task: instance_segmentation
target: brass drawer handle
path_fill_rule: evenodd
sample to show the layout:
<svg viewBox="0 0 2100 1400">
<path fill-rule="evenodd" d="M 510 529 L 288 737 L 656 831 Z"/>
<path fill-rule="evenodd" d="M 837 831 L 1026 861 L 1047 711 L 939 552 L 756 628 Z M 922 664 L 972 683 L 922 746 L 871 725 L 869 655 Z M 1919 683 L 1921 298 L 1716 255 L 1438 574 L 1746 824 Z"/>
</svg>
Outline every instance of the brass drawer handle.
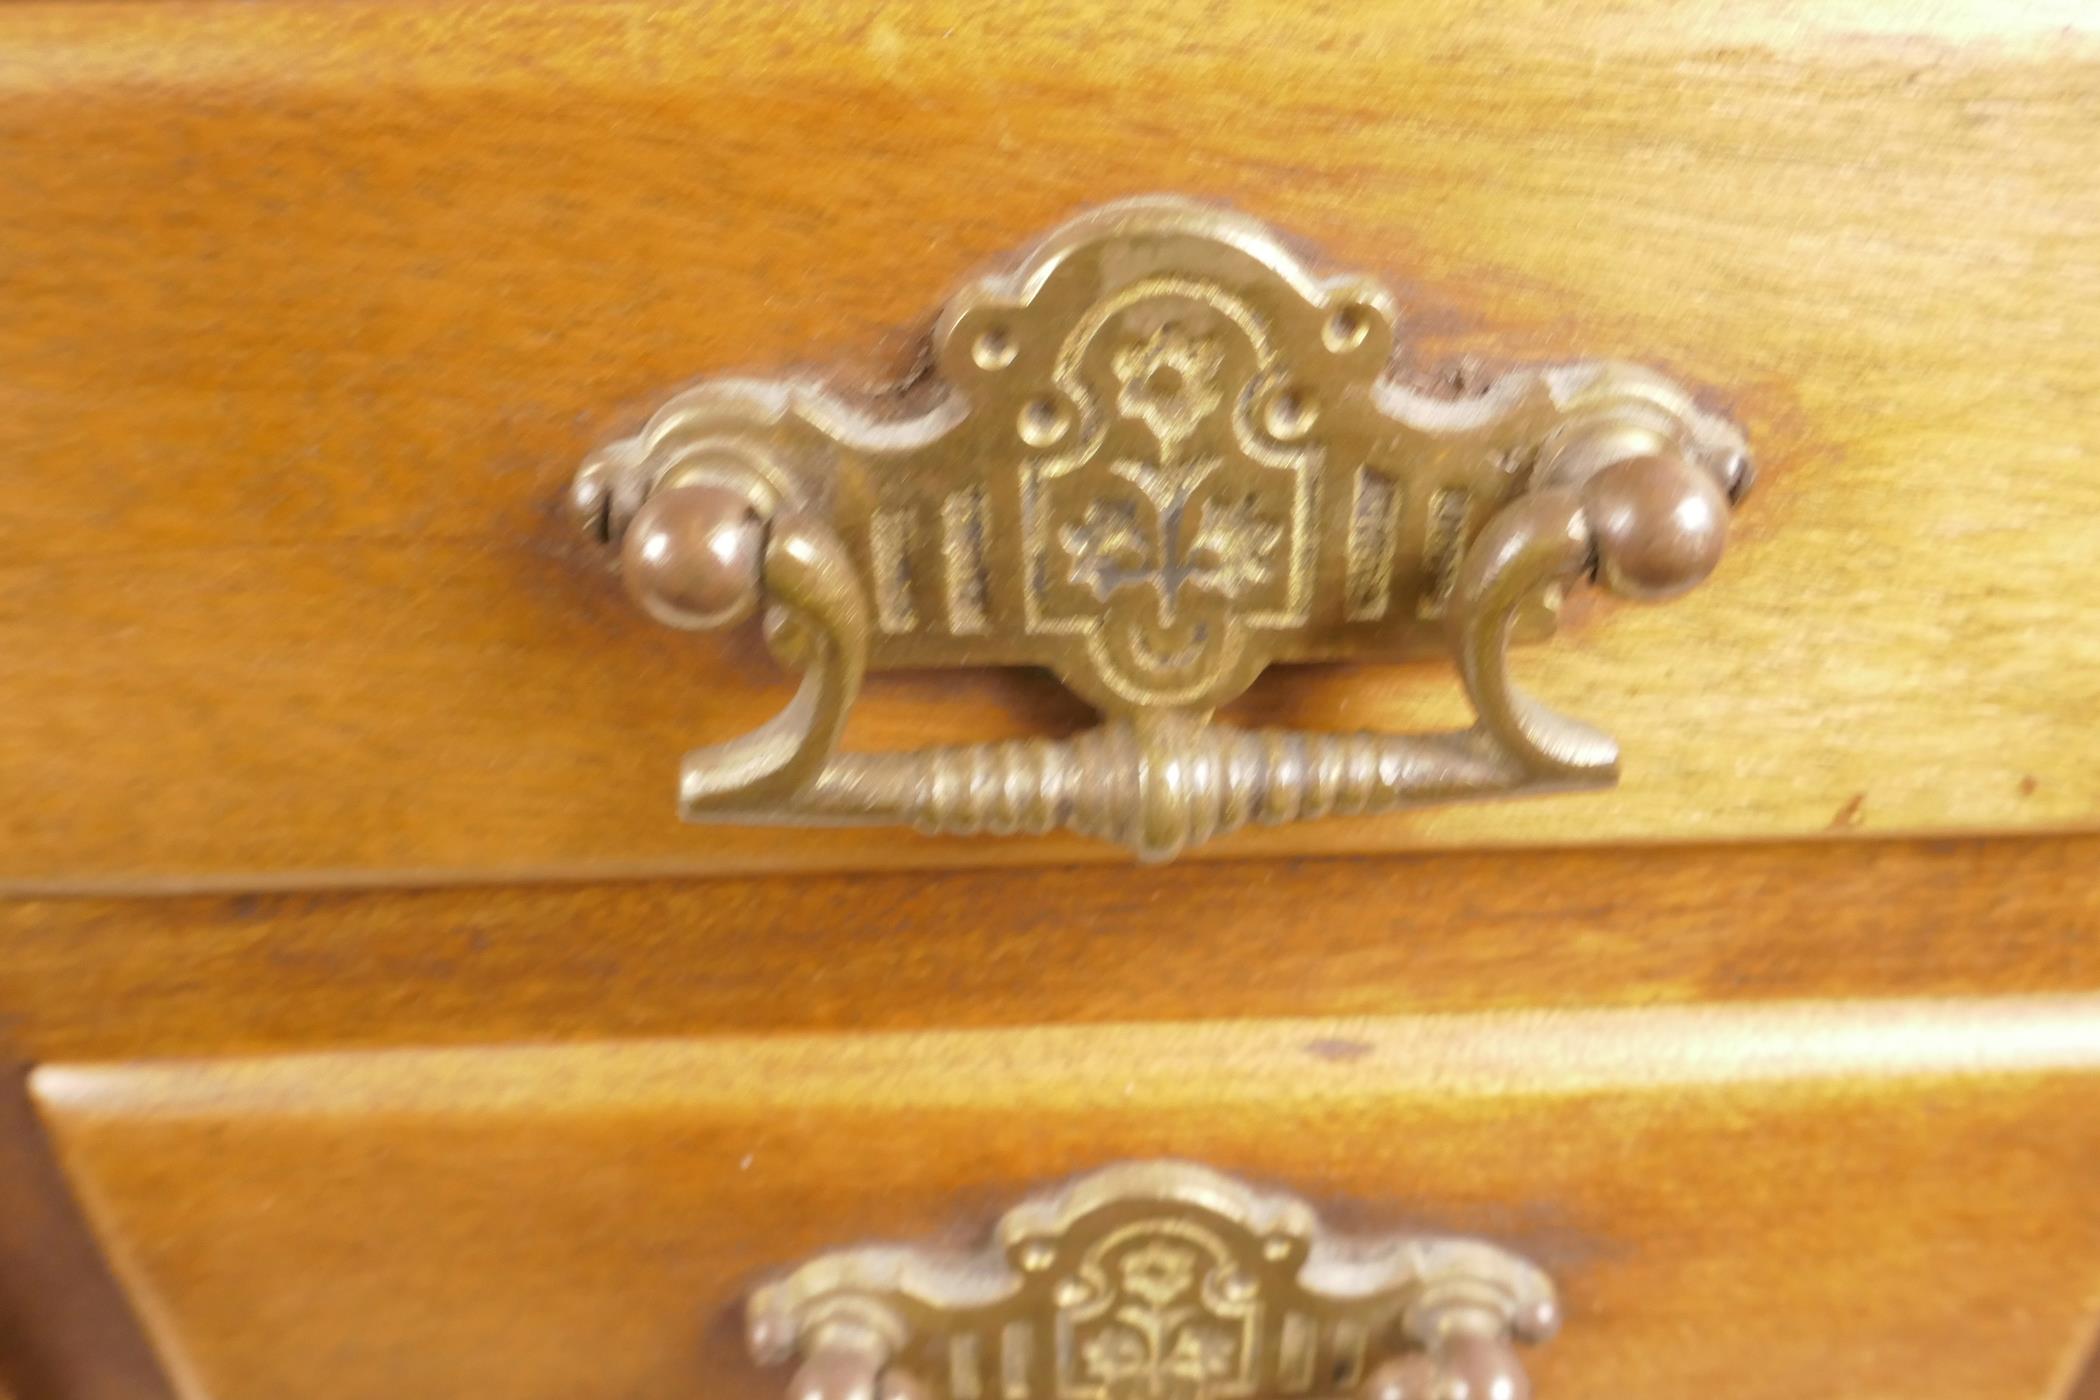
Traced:
<svg viewBox="0 0 2100 1400">
<path fill-rule="evenodd" d="M 571 506 L 651 615 L 680 628 L 723 627 L 765 608 L 772 649 L 806 677 L 788 709 L 755 733 L 686 756 L 679 805 L 688 820 L 906 824 L 928 833 L 1075 831 L 1124 843 L 1152 861 L 1243 825 L 1613 783 L 1619 755 L 1609 736 L 1531 701 L 1510 683 L 1507 644 L 1550 631 L 1561 588 L 1592 576 L 1626 597 L 1667 597 L 1699 583 L 1720 559 L 1729 509 L 1752 480 L 1743 436 L 1657 373 L 1610 362 L 1514 371 L 1481 385 L 1432 384 L 1392 362 L 1399 314 L 1392 296 L 1367 277 L 1316 275 L 1259 222 L 1216 208 L 1163 197 L 1098 208 L 1053 232 L 1011 272 L 979 279 L 951 299 L 934 329 L 929 373 L 880 400 L 851 399 L 815 378 L 714 380 L 672 398 L 640 434 L 598 452 L 576 477 Z M 840 754 L 844 718 L 869 667 L 1043 665 L 1105 713 L 1102 725 L 1075 738 Z M 1442 642 L 1454 657 L 1479 722 L 1456 732 L 1395 735 L 1244 731 L 1210 718 L 1271 662 L 1402 656 Z"/>
<path fill-rule="evenodd" d="M 746 1318 L 751 1354 L 764 1365 L 799 1360 L 787 1400 L 1257 1400 L 1354 1395 L 1364 1400 L 1523 1400 L 1530 1388 L 1512 1343 L 1545 1341 L 1558 1327 L 1557 1301 L 1548 1277 L 1520 1256 L 1479 1241 L 1416 1235 L 1349 1239 L 1325 1231 L 1306 1204 L 1182 1162 L 1142 1162 L 1110 1167 L 1008 1211 L 999 1224 L 995 1249 L 973 1257 L 891 1246 L 821 1255 L 750 1296 Z"/>
</svg>

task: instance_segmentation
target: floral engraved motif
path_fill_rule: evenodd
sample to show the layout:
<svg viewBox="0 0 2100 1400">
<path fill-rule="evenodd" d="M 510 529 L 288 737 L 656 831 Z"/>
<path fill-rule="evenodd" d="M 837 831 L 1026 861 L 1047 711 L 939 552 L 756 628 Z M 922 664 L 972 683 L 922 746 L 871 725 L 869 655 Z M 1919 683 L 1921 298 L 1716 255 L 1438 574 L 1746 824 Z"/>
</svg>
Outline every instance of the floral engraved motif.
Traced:
<svg viewBox="0 0 2100 1400">
<path fill-rule="evenodd" d="M 1199 589 L 1231 603 L 1274 577 L 1287 530 L 1276 518 L 1263 514 L 1253 493 L 1235 500 L 1197 499 L 1227 465 L 1219 455 L 1189 451 L 1191 438 L 1224 401 L 1217 381 L 1225 355 L 1215 340 L 1195 337 L 1172 323 L 1116 351 L 1111 362 L 1119 382 L 1118 409 L 1146 426 L 1159 446 L 1156 459 L 1123 458 L 1107 464 L 1109 476 L 1134 488 L 1150 512 L 1142 512 L 1135 502 L 1098 495 L 1056 533 L 1069 561 L 1067 578 L 1103 601 L 1122 587 L 1149 586 L 1156 592 L 1161 623 L 1175 626 L 1184 589 Z M 1195 510 L 1194 539 L 1185 538 L 1184 523 Z"/>
<path fill-rule="evenodd" d="M 1146 423 L 1159 443 L 1163 454 L 1171 458 L 1179 447 L 1224 400 L 1215 383 L 1224 359 L 1222 348 L 1213 340 L 1193 337 L 1177 324 L 1169 323 L 1143 341 L 1117 350 L 1112 365 L 1121 386 L 1117 402 L 1121 413 Z"/>
<path fill-rule="evenodd" d="M 1109 314 L 1085 321 L 1060 350 L 1064 388 L 1092 429 L 1069 445 L 1023 463 L 1023 518 L 1031 521 L 1027 574 L 1032 626 L 1043 634 L 1085 638 L 1082 669 L 1115 705 L 1200 704 L 1206 695 L 1245 684 L 1234 672 L 1259 650 L 1249 635 L 1293 625 L 1311 559 L 1307 525 L 1318 453 L 1310 448 L 1280 449 L 1251 424 L 1252 385 L 1273 379 L 1275 351 L 1262 318 L 1222 287 L 1177 279 L 1148 285 Z"/>
<path fill-rule="evenodd" d="M 1233 1374 L 1238 1360 L 1238 1341 L 1232 1334 L 1221 1328 L 1206 1326 L 1186 1326 L 1179 1332 L 1167 1361 L 1168 1374 L 1184 1381 L 1200 1383 L 1224 1378 Z"/>
<path fill-rule="evenodd" d="M 1121 1327 L 1110 1327 L 1096 1333 L 1081 1347 L 1086 1374 L 1097 1381 L 1113 1383 L 1143 1374 L 1148 1369 L 1149 1361 L 1146 1338 L 1138 1331 Z"/>
<path fill-rule="evenodd" d="M 1234 599 L 1274 576 L 1277 554 L 1286 534 L 1282 525 L 1259 512 L 1255 497 L 1248 496 L 1235 501 L 1204 503 L 1199 517 L 1201 525 L 1189 553 L 1189 580 L 1195 584 Z"/>
<path fill-rule="evenodd" d="M 1196 1259 L 1190 1250 L 1163 1242 L 1155 1242 L 1128 1254 L 1122 1262 L 1120 1273 L 1124 1290 L 1156 1308 L 1161 1308 L 1179 1298 L 1188 1291 L 1194 1279 Z"/>
<path fill-rule="evenodd" d="M 1233 1381 L 1249 1358 L 1249 1316 L 1207 1301 L 1203 1280 L 1217 1265 L 1197 1249 L 1172 1238 L 1141 1239 L 1113 1261 L 1114 1288 L 1079 1326 L 1075 1336 L 1078 1365 L 1089 1386 L 1084 1392 L 1101 1400 L 1207 1400 L 1220 1392 L 1220 1383 Z"/>
<path fill-rule="evenodd" d="M 1138 520 L 1136 508 L 1128 503 L 1097 500 L 1089 503 L 1080 519 L 1064 526 L 1059 533 L 1059 542 L 1071 560 L 1069 576 L 1073 582 L 1089 587 L 1097 597 L 1105 598 L 1126 582 L 1151 577 L 1158 572 L 1151 538 Z"/>
</svg>

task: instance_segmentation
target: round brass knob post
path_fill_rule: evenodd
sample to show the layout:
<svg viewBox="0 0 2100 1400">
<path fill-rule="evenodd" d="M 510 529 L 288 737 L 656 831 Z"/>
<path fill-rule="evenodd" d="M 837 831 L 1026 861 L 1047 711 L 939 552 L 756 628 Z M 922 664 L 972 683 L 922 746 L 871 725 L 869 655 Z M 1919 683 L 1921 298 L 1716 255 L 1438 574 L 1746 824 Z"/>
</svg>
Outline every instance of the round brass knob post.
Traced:
<svg viewBox="0 0 2100 1400">
<path fill-rule="evenodd" d="M 755 611 L 761 590 L 765 526 L 748 498 L 726 487 L 698 483 L 670 487 L 650 497 L 631 521 L 621 547 L 622 574 L 628 591 L 648 614 L 667 625 L 688 629 L 716 628 L 740 621 Z"/>
<path fill-rule="evenodd" d="M 1531 1400 L 1530 1382 L 1511 1344 L 1499 1336 L 1463 1334 L 1447 1338 L 1433 1351 L 1391 1359 L 1374 1369 L 1361 1389 L 1362 1400 Z"/>
<path fill-rule="evenodd" d="M 879 1386 L 877 1400 L 931 1400 L 931 1388 L 914 1374 L 894 1364 L 884 1370 Z"/>
<path fill-rule="evenodd" d="M 1623 596 L 1646 599 L 1668 598 L 1684 592 L 1705 579 L 1720 561 L 1726 541 L 1729 500 L 1720 483 L 1673 451 L 1629 457 L 1600 470 L 1583 485 L 1582 497 L 1594 544 L 1601 581 Z"/>
<path fill-rule="evenodd" d="M 880 1386 L 888 1352 L 878 1339 L 849 1328 L 845 1336 L 831 1338 L 813 1348 L 797 1370 L 787 1390 L 787 1400 L 888 1400 L 884 1388 Z"/>
</svg>

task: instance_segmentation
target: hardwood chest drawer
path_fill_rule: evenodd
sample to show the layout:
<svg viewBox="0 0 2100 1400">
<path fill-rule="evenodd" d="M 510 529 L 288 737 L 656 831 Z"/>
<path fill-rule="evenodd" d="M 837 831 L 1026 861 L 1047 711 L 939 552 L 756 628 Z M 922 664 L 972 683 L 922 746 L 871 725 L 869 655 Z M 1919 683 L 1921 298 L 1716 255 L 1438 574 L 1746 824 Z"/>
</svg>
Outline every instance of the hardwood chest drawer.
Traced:
<svg viewBox="0 0 2100 1400">
<path fill-rule="evenodd" d="M 1102 858 L 1090 842 L 929 842 L 903 831 L 683 830 L 671 812 L 677 754 L 755 728 L 789 691 L 748 633 L 678 639 L 623 606 L 561 510 L 576 467 L 693 377 L 830 362 L 845 386 L 879 385 L 921 351 L 925 321 L 951 286 L 1082 207 L 1164 191 L 1240 207 L 1393 287 L 1422 366 L 1618 359 L 1664 366 L 1744 426 L 1762 474 L 1714 585 L 1663 609 L 1596 608 L 1520 664 L 1540 695 L 1610 726 L 1628 758 L 1618 794 L 1249 831 L 1217 849 L 1260 852 L 2090 827 L 2100 815 L 2100 591 L 2092 587 L 2100 365 L 2083 330 L 2100 314 L 2100 191 L 2090 177 L 2100 44 L 2079 5 L 1632 4 L 1122 4 L 278 4 L 24 5 L 0 13 L 11 84 L 0 170 L 16 211 L 0 231 L 9 498 L 0 584 L 0 788 L 38 798 L 10 808 L 0 880 L 23 889 L 132 889 Z M 1040 675 L 875 679 L 853 714 L 855 747 L 1069 733 L 1084 714 Z M 1446 723 L 1460 704 L 1446 666 L 1278 674 L 1242 702 L 1247 720 L 1406 730 Z"/>
<path fill-rule="evenodd" d="M 806 1400 L 1484 1400 L 1404 1368 L 1492 1366 L 1558 1290 L 1561 1334 L 1524 1352 L 1539 1395 L 2100 1400 L 2100 353 L 2100 26 L 2078 3 L 1586 0 L 646 3 L 157 0 L 0 6 L 0 821 L 0 1320 L 0 1381 L 24 1400 L 636 1400 L 711 1391 Z M 1060 1181 L 1181 1180 L 1167 1158 L 1231 1176 L 1275 1220 L 1336 1230 L 1317 1343 L 1365 1363 L 1326 1372 L 1280 1330 L 1124 1366 L 1104 1340 L 1088 1386 L 1048 1384 L 1037 1332 L 1010 1371 L 903 1380 L 938 1306 L 839 1308 L 863 1353 L 759 1327 L 766 1360 L 800 1349 L 828 1387 L 751 1358 L 740 1319 L 754 1285 L 873 1240 L 968 1254 Z M 1289 1258 L 1285 1245 L 1213 1285 L 1244 1319 Z"/>
<path fill-rule="evenodd" d="M 1566 1297 L 1564 1332 L 1527 1360 L 1540 1394 L 1977 1397 L 2045 1396 L 2075 1367 L 2100 1289 L 2100 1210 L 2090 1166 L 2100 1155 L 2100 1014 L 2087 997 L 1956 1007 L 1907 1003 L 1446 1017 L 632 1043 L 42 1069 L 35 1088 L 108 1240 L 191 1393 L 231 1400 L 462 1395 L 775 1396 L 786 1379 L 743 1356 L 739 1302 L 752 1282 L 827 1246 L 876 1240 L 974 1245 L 998 1208 L 1049 1178 L 1162 1150 L 1295 1187 L 1358 1227 L 1430 1224 L 1516 1247 L 1551 1273 Z"/>
<path fill-rule="evenodd" d="M 1294 1190 L 1347 1229 L 1416 1228 L 1489 1239 L 1538 1263 L 1561 1291 L 1563 1333 L 1526 1358 L 1539 1393 L 2057 1397 L 2083 1362 L 2100 1297 L 2092 1164 L 2100 1155 L 2100 892 L 2089 839 L 1201 865 L 1117 876 L 1071 871 L 21 904 L 8 912 L 13 981 L 0 985 L 37 1060 L 33 1096 L 103 1243 L 186 1396 L 254 1397 L 775 1394 L 785 1376 L 746 1357 L 738 1317 L 752 1285 L 824 1248 L 881 1240 L 969 1248 L 1012 1201 L 1046 1183 L 1121 1160 L 1173 1156 Z"/>
</svg>

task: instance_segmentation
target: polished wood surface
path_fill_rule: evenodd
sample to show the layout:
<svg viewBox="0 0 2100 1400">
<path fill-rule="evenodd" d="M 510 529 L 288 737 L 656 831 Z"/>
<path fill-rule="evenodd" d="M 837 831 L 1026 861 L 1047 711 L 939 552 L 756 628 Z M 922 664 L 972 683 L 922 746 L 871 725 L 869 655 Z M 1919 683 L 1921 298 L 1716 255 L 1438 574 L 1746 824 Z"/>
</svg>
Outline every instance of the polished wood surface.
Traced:
<svg viewBox="0 0 2100 1400">
<path fill-rule="evenodd" d="M 678 753 L 750 729 L 787 694 L 754 639 L 680 639 L 636 615 L 569 537 L 556 506 L 578 460 L 687 378 L 841 357 L 869 378 L 905 359 L 922 320 L 956 278 L 1086 203 L 1166 189 L 1232 201 L 1394 281 L 1429 357 L 1627 356 L 1709 386 L 1750 429 L 1765 475 L 1717 579 L 1670 609 L 1595 608 L 1522 666 L 1540 692 L 1623 740 L 1620 792 L 1241 835 L 1229 853 L 2094 826 L 2100 811 L 2100 588 L 2093 587 L 2100 299 L 2100 35 L 2085 4 L 1634 3 L 1100 4 L 315 4 L 264 2 L 0 8 L 0 181 L 11 207 L 0 227 L 0 457 L 10 464 L 0 538 L 1 880 L 16 888 L 91 890 L 1116 858 L 1072 841 L 932 843 L 904 834 L 682 829 L 671 816 Z M 1074 729 L 1083 715 L 1044 678 L 879 678 L 857 708 L 853 742 L 873 746 Z M 1447 667 L 1331 669 L 1275 678 L 1243 707 L 1255 721 L 1411 729 L 1459 717 Z"/>
<path fill-rule="evenodd" d="M 1416 1224 L 1506 1241 L 1554 1272 L 1567 1304 L 1565 1333 L 1529 1358 L 1539 1395 L 1797 1400 L 1804 1395 L 2045 1400 L 2083 1348 L 2100 1279 L 2100 1198 L 2090 1187 L 2100 1148 L 2100 998 L 2084 996 L 1254 1022 L 1200 1027 L 1134 1026 L 764 1037 L 43 1068 L 34 1085 L 97 1219 L 191 1392 L 226 1400 L 373 1400 L 401 1396 L 777 1398 L 786 1377 L 745 1362 L 735 1306 L 753 1279 L 824 1247 L 882 1237 L 972 1244 L 1001 1207 L 1042 1181 L 1123 1157 L 1174 1154 L 1309 1193 L 1348 1229 Z"/>
<path fill-rule="evenodd" d="M 1800 1393 L 1822 1374 L 1848 1394 L 1891 1393 L 1899 1356 L 1930 1363 L 1925 1395 L 2058 1400 L 2077 1373 L 2100 1296 L 2089 1166 L 2100 1148 L 2100 837 L 1449 855 L 1190 865 L 1155 871 L 1041 870 L 13 902 L 0 906 L 0 1012 L 41 1061 L 37 1092 L 108 1247 L 190 1394 L 301 1396 L 453 1395 L 475 1373 L 520 1395 L 778 1393 L 741 1360 L 730 1309 L 749 1279 L 812 1249 L 891 1233 L 963 1241 L 1024 1186 L 1120 1156 L 1179 1154 L 1312 1191 L 1357 1224 L 1411 1222 L 1486 1233 L 1546 1257 L 1575 1301 L 1569 1334 L 1536 1357 L 1543 1395 L 1728 1383 L 1729 1396 Z"/>
<path fill-rule="evenodd" d="M 2085 3 L 1489 0 L 753 3 L 169 1 L 0 5 L 0 794 L 0 1038 L 37 1070 L 0 1108 L 0 1394 L 162 1400 L 162 1381 L 110 1283 L 126 1284 L 179 1394 L 214 1400 L 778 1396 L 741 1355 L 732 1310 L 751 1280 L 818 1248 L 885 1235 L 966 1243 L 1028 1186 L 1120 1157 L 1180 1155 L 1307 1192 L 1344 1224 L 1472 1230 L 1538 1255 L 1566 1288 L 1568 1332 L 1533 1358 L 1540 1396 L 2097 1400 L 2100 1134 L 2100 378 L 2100 24 Z M 1704 387 L 1751 432 L 1762 474 L 1714 581 L 1668 609 L 1587 602 L 1518 665 L 1526 685 L 1620 738 L 1619 791 L 1246 833 L 1167 871 L 1074 840 L 931 842 L 903 833 L 684 828 L 672 816 L 679 753 L 753 728 L 788 696 L 754 635 L 684 638 L 648 622 L 572 536 L 560 502 L 577 463 L 696 376 L 824 361 L 871 385 L 910 363 L 930 311 L 960 278 L 1086 204 L 1152 190 L 1226 200 L 1393 284 L 1428 361 L 1627 357 Z M 1076 730 L 1087 715 L 1042 676 L 878 676 L 847 739 L 868 748 Z M 1303 668 L 1265 678 L 1231 718 L 1308 727 L 1420 729 L 1464 720 L 1447 665 Z"/>
<path fill-rule="evenodd" d="M 26 1053 L 42 1060 L 789 1030 L 852 1030 L 1898 997 L 1997 996 L 2100 989 L 2100 837 L 2020 840 L 1504 853 L 1197 865 L 1112 873 L 1084 868 L 460 889 L 254 894 L 153 900 L 65 899 L 0 903 L 0 1011 Z"/>
</svg>

